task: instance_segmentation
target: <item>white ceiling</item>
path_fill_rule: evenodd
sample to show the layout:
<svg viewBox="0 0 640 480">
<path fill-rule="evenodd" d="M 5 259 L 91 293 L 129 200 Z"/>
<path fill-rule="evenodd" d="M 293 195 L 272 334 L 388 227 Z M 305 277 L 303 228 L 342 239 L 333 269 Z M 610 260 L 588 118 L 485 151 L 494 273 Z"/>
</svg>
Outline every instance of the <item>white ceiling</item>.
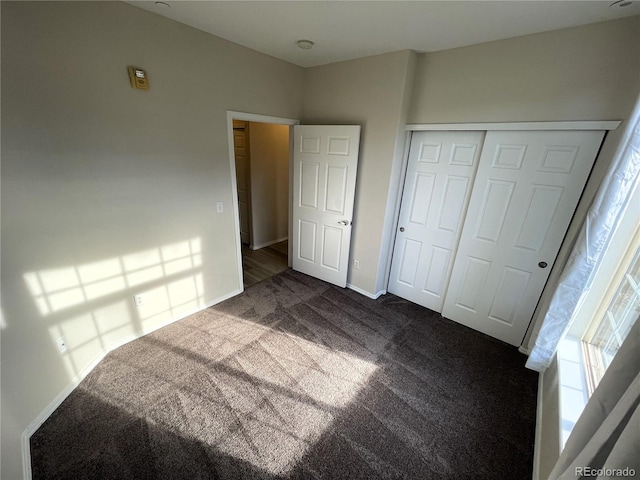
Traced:
<svg viewBox="0 0 640 480">
<path fill-rule="evenodd" d="M 189 25 L 250 48 L 304 67 L 314 66 L 399 50 L 412 49 L 421 52 L 431 52 L 524 35 L 640 14 L 640 0 L 627 7 L 610 6 L 615 0 L 567 1 L 563 0 L 545 1 L 363 1 L 191 1 L 165 0 L 171 7 L 157 5 L 154 0 L 126 2 L 138 7 Z M 296 43 L 300 39 L 309 39 L 315 43 L 314 49 L 306 51 L 299 49 Z"/>
</svg>

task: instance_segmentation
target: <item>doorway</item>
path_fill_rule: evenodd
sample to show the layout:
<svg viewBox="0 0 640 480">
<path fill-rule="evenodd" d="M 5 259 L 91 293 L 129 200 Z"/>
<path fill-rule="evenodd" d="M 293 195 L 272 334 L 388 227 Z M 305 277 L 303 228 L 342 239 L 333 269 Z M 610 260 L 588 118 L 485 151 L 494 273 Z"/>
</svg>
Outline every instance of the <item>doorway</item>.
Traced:
<svg viewBox="0 0 640 480">
<path fill-rule="evenodd" d="M 234 205 L 236 229 L 239 248 L 238 255 L 242 289 L 287 269 L 291 265 L 289 242 L 291 227 L 291 125 L 298 124 L 297 120 L 235 112 L 228 112 L 229 139 L 232 176 L 236 183 L 234 190 L 237 194 L 233 200 Z"/>
</svg>

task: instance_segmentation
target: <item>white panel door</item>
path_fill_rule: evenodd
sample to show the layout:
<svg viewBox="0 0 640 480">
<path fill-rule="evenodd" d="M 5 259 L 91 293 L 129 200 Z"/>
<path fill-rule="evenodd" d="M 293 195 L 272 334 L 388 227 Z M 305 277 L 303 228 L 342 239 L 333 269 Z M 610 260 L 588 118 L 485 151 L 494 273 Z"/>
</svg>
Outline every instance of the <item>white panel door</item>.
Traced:
<svg viewBox="0 0 640 480">
<path fill-rule="evenodd" d="M 448 318 L 514 345 L 520 345 L 551 269 L 600 146 L 604 131 L 534 131 L 528 132 L 487 132 L 478 170 L 442 314 Z"/>
<path fill-rule="evenodd" d="M 392 293 L 438 312 L 442 311 L 446 291 L 458 244 L 484 137 L 484 132 L 462 132 L 415 132 L 412 137 L 394 250 L 388 290 Z"/>
<path fill-rule="evenodd" d="M 351 236 L 351 226 L 355 191 L 360 132 L 360 126 L 294 126 L 293 236 L 293 254 L 292 265 L 293 269 L 342 287 L 346 286 Z"/>
</svg>

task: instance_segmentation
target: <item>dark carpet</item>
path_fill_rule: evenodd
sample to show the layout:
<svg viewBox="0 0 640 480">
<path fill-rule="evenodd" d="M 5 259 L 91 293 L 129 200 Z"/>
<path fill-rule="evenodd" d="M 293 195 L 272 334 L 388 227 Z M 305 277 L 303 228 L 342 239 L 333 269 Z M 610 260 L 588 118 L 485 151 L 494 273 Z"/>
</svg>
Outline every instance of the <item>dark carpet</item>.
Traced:
<svg viewBox="0 0 640 480">
<path fill-rule="evenodd" d="M 252 286 L 238 296 L 110 352 L 31 438 L 33 479 L 531 479 L 532 470 L 537 374 L 524 368 L 525 357 L 514 348 L 445 319 L 435 313 L 389 294 L 375 301 L 290 270 Z"/>
</svg>

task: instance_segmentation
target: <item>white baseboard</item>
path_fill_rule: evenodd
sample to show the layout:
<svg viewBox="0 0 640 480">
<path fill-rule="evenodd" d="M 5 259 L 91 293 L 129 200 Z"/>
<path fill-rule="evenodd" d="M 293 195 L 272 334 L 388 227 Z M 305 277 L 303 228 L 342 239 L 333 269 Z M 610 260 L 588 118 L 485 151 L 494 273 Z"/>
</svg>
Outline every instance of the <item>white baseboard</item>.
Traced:
<svg viewBox="0 0 640 480">
<path fill-rule="evenodd" d="M 153 332 L 219 303 L 243 292 L 239 289 L 207 303 L 203 306 L 195 309 L 174 319 L 170 320 L 143 333 L 131 335 L 113 345 L 105 349 L 68 384 L 45 408 L 31 423 L 24 431 L 21 438 L 23 467 L 24 480 L 31 480 L 32 476 L 30 449 L 30 438 L 38 429 L 54 412 L 62 403 L 74 390 L 87 375 L 102 361 L 108 353 L 130 342 L 143 337 Z"/>
<path fill-rule="evenodd" d="M 288 237 L 283 237 L 278 239 L 266 242 L 260 244 L 256 244 L 249 246 L 253 250 L 257 250 L 268 246 L 288 240 Z"/>
<path fill-rule="evenodd" d="M 79 384 L 100 362 L 104 358 L 108 352 L 103 351 L 65 387 L 45 408 L 32 422 L 23 433 L 21 438 L 23 462 L 23 472 L 25 480 L 30 480 L 32 476 L 31 466 L 30 445 L 30 438 L 74 390 Z"/>
<path fill-rule="evenodd" d="M 530 355 L 530 349 L 529 349 L 523 345 L 521 345 L 518 349 L 519 352 L 528 356 Z"/>
<path fill-rule="evenodd" d="M 346 287 L 348 288 L 372 299 L 376 299 L 383 295 L 387 293 L 386 290 L 382 290 L 374 294 L 355 286 L 351 284 L 347 284 Z"/>
</svg>

